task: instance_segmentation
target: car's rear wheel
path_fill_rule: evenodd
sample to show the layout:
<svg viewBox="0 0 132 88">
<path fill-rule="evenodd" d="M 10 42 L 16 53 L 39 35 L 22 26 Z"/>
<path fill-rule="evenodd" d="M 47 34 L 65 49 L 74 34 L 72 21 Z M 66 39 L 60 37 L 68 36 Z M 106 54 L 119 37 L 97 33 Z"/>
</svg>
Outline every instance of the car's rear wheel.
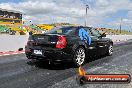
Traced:
<svg viewBox="0 0 132 88">
<path fill-rule="evenodd" d="M 32 56 L 28 54 L 26 54 L 26 56 L 28 59 L 32 59 Z"/>
<path fill-rule="evenodd" d="M 113 45 L 111 43 L 108 48 L 107 55 L 111 56 L 113 53 Z"/>
<path fill-rule="evenodd" d="M 74 66 L 77 67 L 78 67 L 84 64 L 85 60 L 85 49 L 82 47 L 80 47 L 76 49 L 73 60 L 74 62 Z"/>
</svg>

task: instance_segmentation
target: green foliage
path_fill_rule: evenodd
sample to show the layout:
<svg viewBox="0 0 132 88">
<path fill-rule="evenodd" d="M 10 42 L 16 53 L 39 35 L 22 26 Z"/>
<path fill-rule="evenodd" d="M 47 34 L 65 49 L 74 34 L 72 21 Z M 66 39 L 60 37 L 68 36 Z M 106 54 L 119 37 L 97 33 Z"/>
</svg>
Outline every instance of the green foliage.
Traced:
<svg viewBox="0 0 132 88">
<path fill-rule="evenodd" d="M 5 26 L 1 25 L 0 26 L 0 32 L 5 32 L 9 30 L 9 28 Z"/>
</svg>

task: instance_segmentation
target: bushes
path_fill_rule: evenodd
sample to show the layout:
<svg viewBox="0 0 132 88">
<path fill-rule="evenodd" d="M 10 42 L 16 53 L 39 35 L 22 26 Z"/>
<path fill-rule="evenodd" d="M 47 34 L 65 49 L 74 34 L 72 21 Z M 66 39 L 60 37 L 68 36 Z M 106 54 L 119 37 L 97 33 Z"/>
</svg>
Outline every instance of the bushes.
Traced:
<svg viewBox="0 0 132 88">
<path fill-rule="evenodd" d="M 9 29 L 8 28 L 8 27 L 1 25 L 0 26 L 0 32 L 3 33 L 7 33 Z"/>
</svg>

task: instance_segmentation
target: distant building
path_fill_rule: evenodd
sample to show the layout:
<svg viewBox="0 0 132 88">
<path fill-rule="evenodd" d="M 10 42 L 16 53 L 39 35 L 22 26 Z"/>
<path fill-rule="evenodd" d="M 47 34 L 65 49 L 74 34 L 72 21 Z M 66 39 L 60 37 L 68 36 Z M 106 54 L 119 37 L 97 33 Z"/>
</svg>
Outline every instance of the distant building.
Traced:
<svg viewBox="0 0 132 88">
<path fill-rule="evenodd" d="M 0 25 L 2 25 L 10 27 L 12 30 L 14 28 L 15 31 L 15 28 L 20 28 L 20 27 L 22 24 L 22 13 L 17 11 L 8 10 L 2 9 L 0 9 Z"/>
</svg>

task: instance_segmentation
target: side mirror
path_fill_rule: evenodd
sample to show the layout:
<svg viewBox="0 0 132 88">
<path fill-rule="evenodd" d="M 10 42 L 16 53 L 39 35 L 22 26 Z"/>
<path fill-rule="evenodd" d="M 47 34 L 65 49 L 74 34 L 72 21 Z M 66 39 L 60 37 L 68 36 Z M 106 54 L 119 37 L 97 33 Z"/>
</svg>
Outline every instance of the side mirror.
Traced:
<svg viewBox="0 0 132 88">
<path fill-rule="evenodd" d="M 100 36 L 102 37 L 106 37 L 106 34 L 104 33 Z"/>
</svg>

